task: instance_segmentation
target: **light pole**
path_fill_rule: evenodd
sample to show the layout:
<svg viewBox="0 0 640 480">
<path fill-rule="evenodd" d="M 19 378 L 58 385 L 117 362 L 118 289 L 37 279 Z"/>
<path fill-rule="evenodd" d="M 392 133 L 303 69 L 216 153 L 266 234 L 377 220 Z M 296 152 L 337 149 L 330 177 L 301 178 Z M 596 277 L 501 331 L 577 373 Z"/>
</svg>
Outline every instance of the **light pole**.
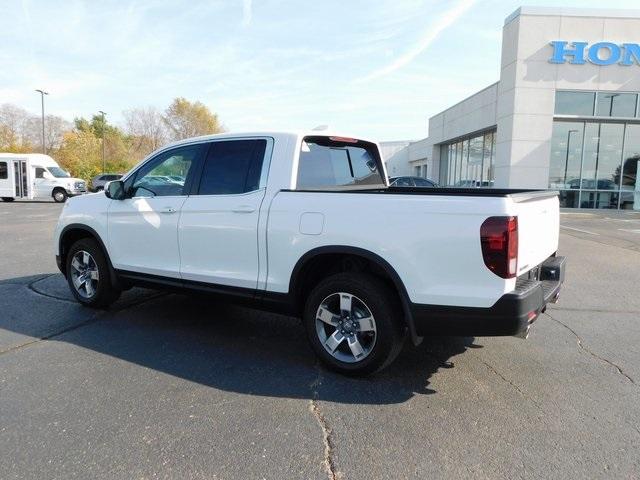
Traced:
<svg viewBox="0 0 640 480">
<path fill-rule="evenodd" d="M 36 89 L 35 91 L 40 93 L 41 95 L 41 108 L 42 130 L 42 153 L 46 155 L 45 136 L 45 125 L 44 102 L 44 95 L 48 95 L 48 92 L 45 91 L 41 89 Z"/>
<path fill-rule="evenodd" d="M 105 131 L 106 127 L 105 118 L 106 112 L 102 111 L 99 111 L 102 117 L 102 151 L 103 175 L 106 171 L 105 154 Z"/>
<path fill-rule="evenodd" d="M 578 131 L 579 130 L 569 129 L 567 135 L 567 150 L 565 162 L 565 166 L 564 179 L 563 184 L 564 182 L 564 188 L 566 188 L 566 184 L 568 169 L 569 152 L 571 133 L 577 133 Z"/>
</svg>

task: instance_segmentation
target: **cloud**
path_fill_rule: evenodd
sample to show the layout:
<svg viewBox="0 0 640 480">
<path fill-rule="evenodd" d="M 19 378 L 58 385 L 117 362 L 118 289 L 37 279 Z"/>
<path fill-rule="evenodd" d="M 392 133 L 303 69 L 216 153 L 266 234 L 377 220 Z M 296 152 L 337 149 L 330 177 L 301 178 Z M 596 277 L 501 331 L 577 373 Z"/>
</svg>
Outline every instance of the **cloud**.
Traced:
<svg viewBox="0 0 640 480">
<path fill-rule="evenodd" d="M 250 25 L 251 25 L 252 19 L 252 0 L 243 0 L 243 14 L 242 25 L 246 27 Z"/>
<path fill-rule="evenodd" d="M 454 23 L 469 9 L 473 6 L 476 0 L 461 0 L 448 10 L 433 24 L 430 27 L 413 47 L 395 60 L 387 65 L 363 77 L 354 80 L 354 83 L 363 83 L 381 77 L 385 76 L 411 63 L 416 57 L 429 47 L 438 36 L 446 29 Z"/>
</svg>

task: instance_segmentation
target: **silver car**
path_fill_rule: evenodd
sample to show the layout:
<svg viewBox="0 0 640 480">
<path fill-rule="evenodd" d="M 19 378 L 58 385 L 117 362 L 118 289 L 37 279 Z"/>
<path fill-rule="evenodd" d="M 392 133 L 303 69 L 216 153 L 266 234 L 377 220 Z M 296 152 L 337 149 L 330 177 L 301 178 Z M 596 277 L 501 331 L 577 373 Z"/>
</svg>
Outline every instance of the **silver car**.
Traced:
<svg viewBox="0 0 640 480">
<path fill-rule="evenodd" d="M 95 192 L 101 191 L 104 189 L 104 185 L 110 181 L 122 179 L 122 175 L 118 174 L 102 174 L 97 176 L 92 179 L 92 190 Z"/>
</svg>

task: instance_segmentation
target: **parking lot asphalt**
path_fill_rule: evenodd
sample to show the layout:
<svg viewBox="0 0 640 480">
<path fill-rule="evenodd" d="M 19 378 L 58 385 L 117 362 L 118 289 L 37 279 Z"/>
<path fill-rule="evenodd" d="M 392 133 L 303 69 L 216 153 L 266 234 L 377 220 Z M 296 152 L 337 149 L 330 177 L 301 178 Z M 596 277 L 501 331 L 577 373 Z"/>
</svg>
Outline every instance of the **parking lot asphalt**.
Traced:
<svg viewBox="0 0 640 480">
<path fill-rule="evenodd" d="M 51 203 L 0 203 L 0 475 L 3 479 L 96 478 L 320 479 L 333 478 L 640 478 L 640 214 L 625 212 L 562 212 L 560 253 L 568 256 L 567 280 L 559 302 L 537 321 L 529 338 L 428 338 L 418 347 L 407 345 L 396 362 L 381 374 L 362 380 L 341 377 L 318 367 L 298 320 L 190 297 L 133 288 L 108 312 L 91 311 L 74 303 L 55 265 L 50 237 L 62 206 Z"/>
</svg>

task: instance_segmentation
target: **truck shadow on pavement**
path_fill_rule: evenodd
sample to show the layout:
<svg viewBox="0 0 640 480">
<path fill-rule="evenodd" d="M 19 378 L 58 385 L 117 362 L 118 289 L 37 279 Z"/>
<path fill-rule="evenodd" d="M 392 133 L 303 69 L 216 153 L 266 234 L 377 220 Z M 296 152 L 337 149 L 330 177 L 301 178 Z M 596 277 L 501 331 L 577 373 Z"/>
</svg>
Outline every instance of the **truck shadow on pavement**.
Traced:
<svg viewBox="0 0 640 480">
<path fill-rule="evenodd" d="M 464 352 L 469 348 L 482 348 L 473 344 L 473 338 L 447 337 L 426 338 L 422 345 L 415 347 L 408 341 L 403 351 L 392 365 L 382 372 L 365 379 L 354 379 L 335 374 L 319 366 L 298 319 L 220 303 L 200 297 L 160 293 L 133 288 L 109 311 L 97 312 L 83 307 L 72 300 L 61 275 L 17 278 L 0 282 L 0 309 L 6 313 L 0 316 L 0 339 L 8 332 L 27 339 L 24 343 L 11 346 L 9 350 L 27 348 L 36 339 L 64 342 L 120 359 L 160 372 L 214 388 L 244 394 L 288 398 L 305 398 L 338 403 L 391 404 L 404 402 L 416 395 L 436 393 L 430 384 L 432 375 L 441 369 L 452 368 L 451 358 Z M 9 351 L 3 345 L 0 352 Z"/>
</svg>

